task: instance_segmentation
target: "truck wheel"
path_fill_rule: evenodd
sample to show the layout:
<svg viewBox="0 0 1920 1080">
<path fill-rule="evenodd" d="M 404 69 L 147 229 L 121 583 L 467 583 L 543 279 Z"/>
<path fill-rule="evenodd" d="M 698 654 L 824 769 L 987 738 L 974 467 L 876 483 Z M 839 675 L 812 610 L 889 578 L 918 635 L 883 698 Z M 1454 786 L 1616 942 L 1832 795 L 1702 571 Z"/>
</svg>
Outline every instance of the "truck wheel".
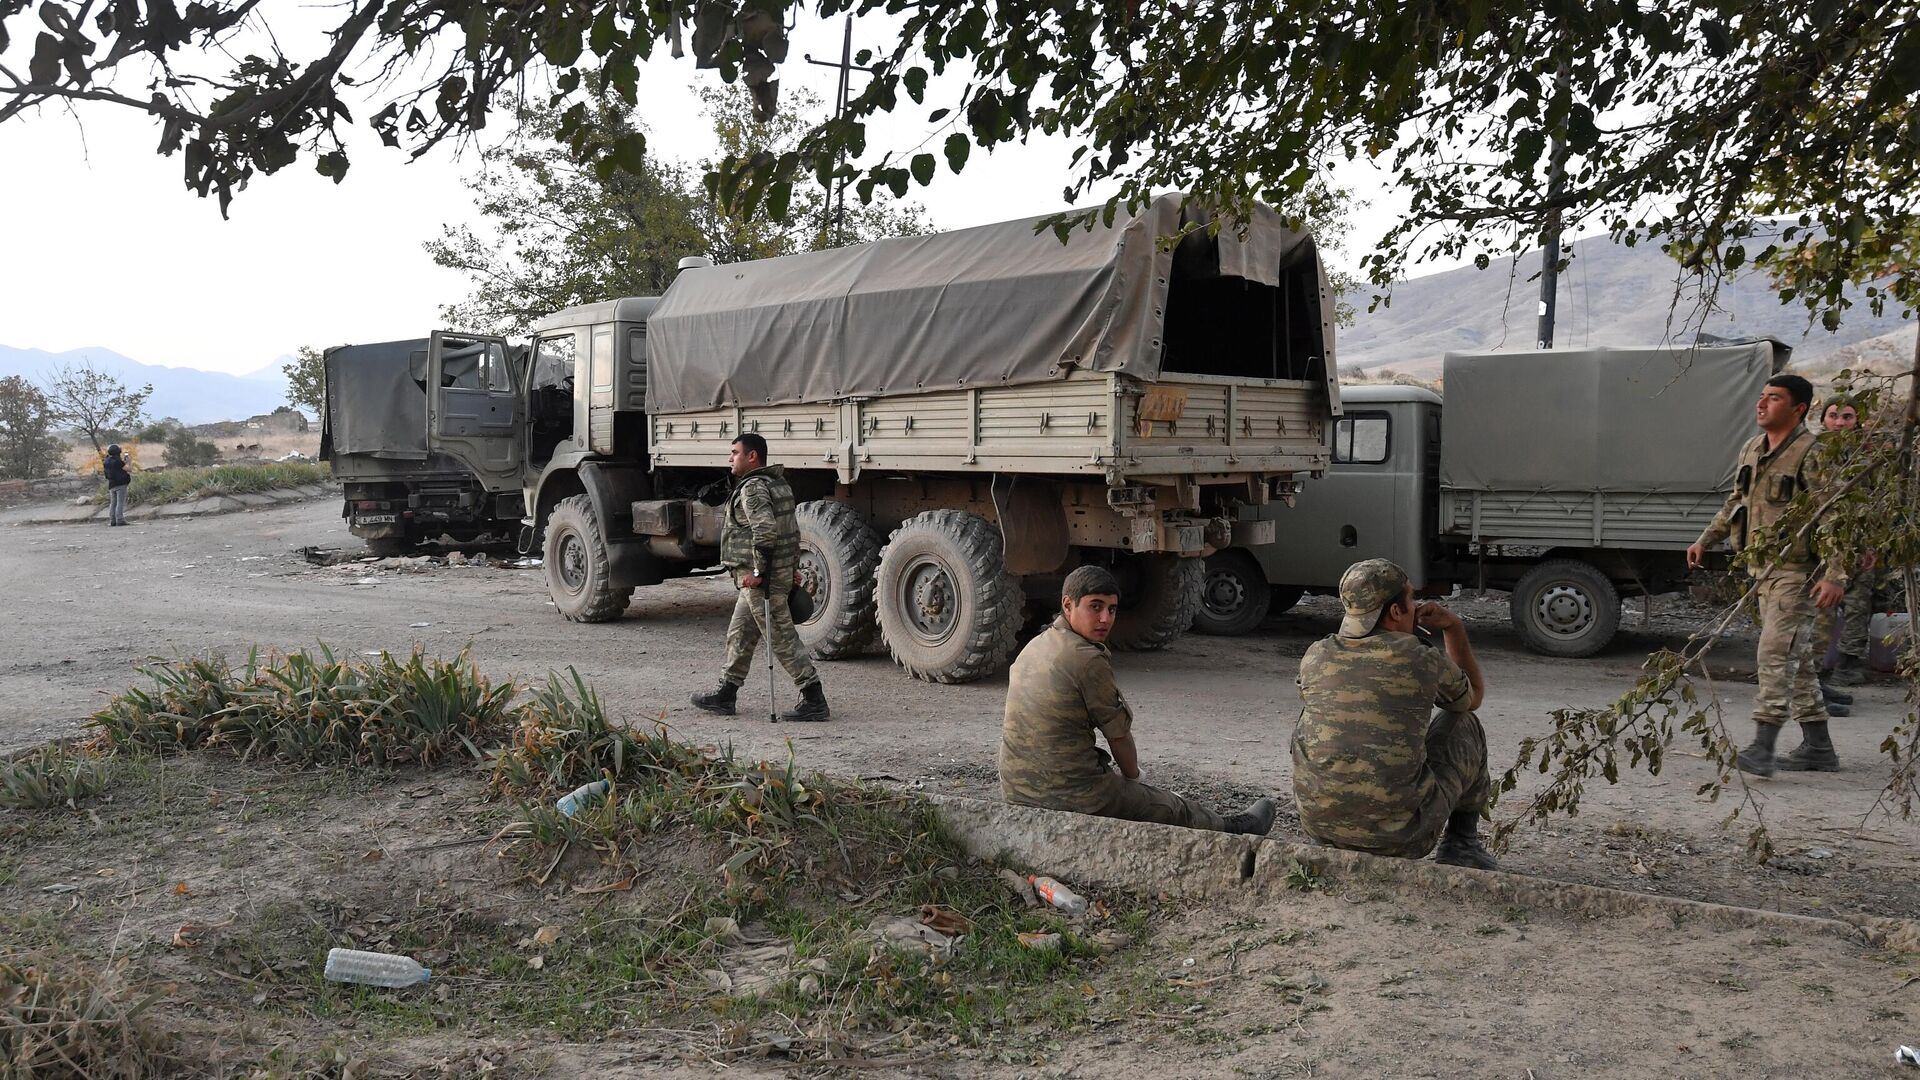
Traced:
<svg viewBox="0 0 1920 1080">
<path fill-rule="evenodd" d="M 1272 595 L 1264 574 L 1256 560 L 1244 551 L 1230 548 L 1206 558 L 1200 603 L 1192 624 L 1193 630 L 1210 635 L 1231 636 L 1247 633 L 1260 625 L 1268 613 Z"/>
<path fill-rule="evenodd" d="M 406 556 L 411 553 L 417 542 L 411 537 L 375 537 L 365 539 L 366 548 L 373 555 L 381 558 Z"/>
<path fill-rule="evenodd" d="M 875 579 L 880 560 L 880 544 L 864 517 L 848 505 L 830 501 L 811 501 L 795 507 L 799 533 L 798 568 L 801 586 L 814 600 L 813 618 L 795 625 L 801 640 L 814 659 L 835 659 L 859 655 L 872 645 L 879 630 L 874 601 Z"/>
<path fill-rule="evenodd" d="M 569 620 L 581 622 L 601 622 L 617 620 L 629 605 L 633 587 L 613 588 L 609 583 L 610 560 L 600 527 L 588 495 L 575 495 L 558 502 L 549 514 L 544 539 L 544 568 L 550 595 L 558 611 Z"/>
<path fill-rule="evenodd" d="M 917 679 L 948 683 L 973 681 L 999 671 L 1006 666 L 1024 617 L 1025 599 L 1017 581 L 1005 574 L 1000 534 L 994 525 L 975 515 L 954 509 L 923 512 L 895 529 L 881 555 L 876 586 L 876 608 L 881 631 L 894 659 Z"/>
<path fill-rule="evenodd" d="M 1293 608 L 1304 595 L 1305 591 L 1303 587 L 1295 585 L 1273 585 L 1270 591 L 1269 615 L 1279 615 Z"/>
<path fill-rule="evenodd" d="M 1617 593 L 1609 579 L 1588 563 L 1571 559 L 1553 559 L 1540 564 L 1523 575 L 1510 594 L 1511 621 L 1528 649 L 1554 657 L 1583 658 L 1599 652 L 1617 632 L 1621 608 Z"/>
<path fill-rule="evenodd" d="M 1122 590 L 1120 613 L 1108 642 L 1114 648 L 1133 651 L 1149 651 L 1164 648 L 1194 624 L 1206 576 L 1206 560 L 1165 553 L 1135 554 L 1120 561 L 1115 568 Z"/>
</svg>

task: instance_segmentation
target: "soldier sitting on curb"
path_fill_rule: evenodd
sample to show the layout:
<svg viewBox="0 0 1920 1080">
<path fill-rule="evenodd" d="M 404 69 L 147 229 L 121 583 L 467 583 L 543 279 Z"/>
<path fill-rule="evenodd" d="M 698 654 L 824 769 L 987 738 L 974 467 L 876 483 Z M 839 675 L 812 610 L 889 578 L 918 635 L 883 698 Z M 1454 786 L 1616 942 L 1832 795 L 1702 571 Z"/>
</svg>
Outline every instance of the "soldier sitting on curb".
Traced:
<svg viewBox="0 0 1920 1080">
<path fill-rule="evenodd" d="M 1062 614 L 1023 649 L 1011 668 L 998 770 L 1005 800 L 1013 804 L 1225 832 L 1264 835 L 1271 829 L 1276 811 L 1274 800 L 1261 798 L 1240 813 L 1227 816 L 1140 781 L 1137 749 L 1132 734 L 1133 714 L 1116 685 L 1105 641 L 1112 630 L 1120 601 L 1118 581 L 1107 569 L 1084 565 L 1068 575 L 1062 587 Z M 1111 755 L 1095 746 L 1096 729 L 1105 736 Z"/>
<path fill-rule="evenodd" d="M 1406 571 L 1387 559 L 1370 559 L 1350 566 L 1338 588 L 1345 613 L 1337 633 L 1311 645 L 1300 664 L 1298 682 L 1304 705 L 1291 743 L 1295 794 L 1303 830 L 1318 843 L 1391 857 L 1422 858 L 1431 850 L 1438 862 L 1481 869 L 1499 868 L 1479 839 L 1478 823 L 1490 794 L 1485 734 L 1475 712 L 1484 698 L 1485 683 L 1461 619 L 1434 602 L 1417 604 Z M 1443 632 L 1446 652 L 1426 647 L 1413 632 L 1420 625 Z"/>
</svg>

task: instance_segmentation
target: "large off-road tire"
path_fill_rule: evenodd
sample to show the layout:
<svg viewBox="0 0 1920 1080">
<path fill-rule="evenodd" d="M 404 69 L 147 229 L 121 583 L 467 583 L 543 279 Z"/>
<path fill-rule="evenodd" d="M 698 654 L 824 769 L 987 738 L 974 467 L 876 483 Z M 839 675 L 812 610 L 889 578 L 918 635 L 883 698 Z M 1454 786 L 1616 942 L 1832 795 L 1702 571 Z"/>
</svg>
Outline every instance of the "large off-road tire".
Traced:
<svg viewBox="0 0 1920 1080">
<path fill-rule="evenodd" d="M 875 598 L 880 630 L 894 659 L 917 679 L 948 683 L 968 682 L 996 673 L 1009 662 L 1024 615 L 1025 599 L 1017 581 L 1005 573 L 1001 539 L 995 526 L 974 514 L 953 510 L 933 510 L 912 517 L 893 532 L 880 558 Z"/>
<path fill-rule="evenodd" d="M 544 569 L 550 595 L 558 611 L 569 620 L 581 622 L 603 622 L 617 620 L 630 604 L 633 587 L 615 588 L 610 583 L 610 559 L 602 531 L 588 495 L 576 495 L 556 503 L 547 519 L 543 551 Z"/>
<path fill-rule="evenodd" d="M 1510 596 L 1510 618 L 1523 643 L 1534 652 L 1556 657 L 1581 658 L 1595 654 L 1609 643 L 1618 629 L 1620 610 L 1619 596 L 1609 579 L 1591 564 L 1573 559 L 1552 559 L 1532 568 L 1518 581 Z"/>
<path fill-rule="evenodd" d="M 1305 589 L 1297 585 L 1275 585 L 1271 587 L 1268 615 L 1280 615 L 1293 608 L 1305 594 Z"/>
<path fill-rule="evenodd" d="M 1149 651 L 1164 648 L 1194 624 L 1206 573 L 1205 560 L 1164 553 L 1126 555 L 1113 567 L 1122 587 L 1120 613 L 1107 643 L 1114 648 L 1132 651 Z"/>
<path fill-rule="evenodd" d="M 829 501 L 812 501 L 796 506 L 800 548 L 798 562 L 800 585 L 814 601 L 813 618 L 795 625 L 802 642 L 814 659 L 835 659 L 860 655 L 872 646 L 879 632 L 874 600 L 875 581 L 880 561 L 880 543 L 864 516 L 846 504 Z"/>
<path fill-rule="evenodd" d="M 1220 636 L 1237 636 L 1257 628 L 1267 616 L 1272 596 L 1265 575 L 1257 561 L 1246 552 L 1238 549 L 1227 549 L 1206 558 L 1200 603 L 1191 627 L 1201 633 Z"/>
<path fill-rule="evenodd" d="M 404 537 L 380 537 L 366 538 L 365 543 L 369 552 L 376 557 L 398 557 L 410 555 L 417 545 L 415 538 Z"/>
</svg>

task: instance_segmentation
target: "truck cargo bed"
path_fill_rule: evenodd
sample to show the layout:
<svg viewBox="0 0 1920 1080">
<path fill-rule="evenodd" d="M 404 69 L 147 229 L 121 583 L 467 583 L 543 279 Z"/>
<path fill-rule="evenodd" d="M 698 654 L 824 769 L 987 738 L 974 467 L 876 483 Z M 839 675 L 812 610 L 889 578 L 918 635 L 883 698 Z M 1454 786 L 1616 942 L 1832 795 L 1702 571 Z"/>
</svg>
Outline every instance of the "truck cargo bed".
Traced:
<svg viewBox="0 0 1920 1080">
<path fill-rule="evenodd" d="M 1251 473 L 1279 474 L 1317 472 L 1327 465 L 1325 385 L 1309 380 L 1233 378 L 1165 373 L 1152 385 L 1122 374 L 1075 371 L 1056 381 L 806 403 L 730 407 L 649 417 L 649 454 L 654 467 L 725 466 L 730 441 L 743 431 L 760 433 L 776 444 L 788 469 L 832 469 L 843 484 L 875 470 L 965 474 L 1003 472 L 1102 477 L 1111 485 L 1142 477 Z"/>
</svg>

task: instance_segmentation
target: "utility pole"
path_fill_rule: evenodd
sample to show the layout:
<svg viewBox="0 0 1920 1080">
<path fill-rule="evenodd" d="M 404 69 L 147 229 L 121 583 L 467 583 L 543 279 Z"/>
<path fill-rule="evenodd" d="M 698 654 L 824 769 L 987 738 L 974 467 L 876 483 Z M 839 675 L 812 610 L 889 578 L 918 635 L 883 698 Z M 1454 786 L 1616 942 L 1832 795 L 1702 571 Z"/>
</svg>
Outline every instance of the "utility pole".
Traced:
<svg viewBox="0 0 1920 1080">
<path fill-rule="evenodd" d="M 1541 277 L 1536 348 L 1553 349 L 1557 298 L 1557 275 L 1560 258 L 1561 212 L 1557 202 L 1564 193 L 1566 150 L 1564 131 L 1556 130 L 1551 137 L 1547 197 L 1549 205 L 1543 223 Z M 1568 79 L 1568 69 L 1564 60 L 1558 67 L 1556 83 L 1556 99 L 1565 95 Z"/>
<path fill-rule="evenodd" d="M 842 56 L 838 62 L 817 60 L 809 54 L 803 54 L 803 60 L 808 64 L 839 69 L 834 117 L 837 121 L 843 116 L 850 101 L 850 79 L 852 71 L 857 69 L 872 75 L 878 73 L 876 68 L 856 66 L 852 60 L 852 39 L 853 19 L 850 14 L 845 20 Z M 834 188 L 823 211 L 822 233 L 829 236 L 834 247 L 844 245 L 845 177 L 836 175 Z M 843 149 L 839 158 L 839 166 L 845 166 L 845 154 Z"/>
</svg>

